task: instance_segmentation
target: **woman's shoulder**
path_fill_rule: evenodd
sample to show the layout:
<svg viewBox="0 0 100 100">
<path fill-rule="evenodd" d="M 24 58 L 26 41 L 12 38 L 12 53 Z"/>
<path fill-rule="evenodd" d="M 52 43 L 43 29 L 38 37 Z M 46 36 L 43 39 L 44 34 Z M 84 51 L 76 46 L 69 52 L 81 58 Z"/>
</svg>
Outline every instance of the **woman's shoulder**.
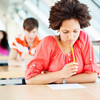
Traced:
<svg viewBox="0 0 100 100">
<path fill-rule="evenodd" d="M 44 37 L 41 41 L 41 43 L 49 45 L 54 43 L 55 39 L 54 36 L 48 36 Z"/>
<path fill-rule="evenodd" d="M 55 49 L 55 45 L 54 38 L 53 36 L 48 36 L 46 37 L 45 37 L 41 40 L 39 44 L 36 48 L 36 51 L 46 52 L 44 53 L 48 52 L 51 52 L 52 50 L 52 54 Z"/>
<path fill-rule="evenodd" d="M 85 40 L 90 37 L 88 36 L 90 35 L 86 34 L 88 33 L 82 30 L 80 32 L 80 40 Z"/>
<path fill-rule="evenodd" d="M 85 31 L 81 30 L 80 33 L 79 38 L 76 42 L 76 45 L 81 46 L 79 47 L 83 48 L 87 42 L 90 42 L 89 36 Z"/>
<path fill-rule="evenodd" d="M 51 36 L 47 36 L 42 39 L 45 41 L 49 40 L 47 41 L 53 41 L 54 40 L 54 36 L 50 35 Z"/>
</svg>

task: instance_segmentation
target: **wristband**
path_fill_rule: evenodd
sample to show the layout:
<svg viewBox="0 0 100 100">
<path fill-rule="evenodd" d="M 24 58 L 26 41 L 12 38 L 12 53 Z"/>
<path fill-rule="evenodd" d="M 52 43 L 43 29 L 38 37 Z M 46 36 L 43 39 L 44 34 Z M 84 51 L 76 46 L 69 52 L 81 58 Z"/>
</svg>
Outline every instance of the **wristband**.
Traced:
<svg viewBox="0 0 100 100">
<path fill-rule="evenodd" d="M 64 78 L 62 83 L 65 84 L 66 84 L 66 82 Z"/>
</svg>

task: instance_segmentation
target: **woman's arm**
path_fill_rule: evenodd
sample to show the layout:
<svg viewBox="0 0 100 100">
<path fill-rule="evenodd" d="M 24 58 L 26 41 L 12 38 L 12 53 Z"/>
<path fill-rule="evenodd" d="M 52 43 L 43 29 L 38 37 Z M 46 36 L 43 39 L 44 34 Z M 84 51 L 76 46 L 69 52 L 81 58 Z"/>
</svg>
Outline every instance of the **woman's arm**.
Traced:
<svg viewBox="0 0 100 100">
<path fill-rule="evenodd" d="M 78 66 L 77 68 L 76 64 L 77 66 L 77 63 L 73 62 L 72 63 L 66 64 L 63 69 L 62 69 L 59 71 L 54 72 L 50 72 L 42 74 L 37 74 L 37 75 L 32 77 L 32 78 L 27 79 L 26 82 L 28 85 L 41 85 L 56 82 L 54 81 L 60 80 L 64 78 L 69 77 L 75 74 L 76 74 Z"/>
<path fill-rule="evenodd" d="M 47 74 L 39 74 L 27 80 L 26 79 L 26 84 L 29 85 L 44 85 L 49 83 L 53 83 L 55 81 L 62 79 L 62 77 L 60 73 L 60 71 L 56 71 L 58 72 L 51 72 Z M 59 76 L 59 77 L 58 78 L 58 76 Z"/>
<path fill-rule="evenodd" d="M 69 77 L 65 79 L 66 83 L 85 83 L 96 82 L 97 77 L 97 73 L 93 72 L 91 73 L 83 73 Z M 54 83 L 62 83 L 63 79 L 59 80 Z"/>
</svg>

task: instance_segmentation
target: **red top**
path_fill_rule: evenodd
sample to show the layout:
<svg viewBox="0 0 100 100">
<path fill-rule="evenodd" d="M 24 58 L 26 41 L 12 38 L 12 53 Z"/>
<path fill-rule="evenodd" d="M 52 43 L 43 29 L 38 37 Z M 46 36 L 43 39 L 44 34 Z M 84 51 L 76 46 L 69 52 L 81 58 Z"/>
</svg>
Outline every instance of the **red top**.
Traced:
<svg viewBox="0 0 100 100">
<path fill-rule="evenodd" d="M 25 78 L 26 80 L 35 76 L 36 75 L 41 73 L 41 71 L 46 71 L 44 70 L 52 72 L 61 70 L 65 65 L 66 64 L 72 62 L 73 62 L 73 58 L 72 53 L 68 54 L 64 54 L 60 48 L 56 40 L 53 36 L 48 36 L 44 38 L 37 47 L 36 50 L 35 56 L 33 60 L 27 65 L 27 68 L 25 74 Z M 92 44 L 89 38 L 88 34 L 84 33 L 86 32 L 80 31 L 80 38 L 78 39 L 77 40 L 74 44 L 74 49 L 75 61 L 78 63 L 79 67 L 78 65 L 78 70 L 77 74 L 83 73 L 87 73 L 94 72 L 100 73 L 100 69 L 97 64 L 95 54 L 94 56 L 94 52 Z"/>
</svg>

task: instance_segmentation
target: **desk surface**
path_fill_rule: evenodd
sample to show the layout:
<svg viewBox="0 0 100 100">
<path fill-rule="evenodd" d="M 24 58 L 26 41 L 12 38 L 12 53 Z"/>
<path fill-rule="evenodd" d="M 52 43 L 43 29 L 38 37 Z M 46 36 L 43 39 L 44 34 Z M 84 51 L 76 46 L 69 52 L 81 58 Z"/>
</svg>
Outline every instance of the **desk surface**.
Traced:
<svg viewBox="0 0 100 100">
<path fill-rule="evenodd" d="M 10 67 L 6 66 L 0 66 L 0 78 L 20 78 L 26 76 L 24 75 L 24 71 L 23 67 L 13 66 L 8 66 Z M 3 63 L 4 61 L 8 61 L 8 56 L 0 56 L 0 63 Z"/>
<path fill-rule="evenodd" d="M 9 56 L 0 56 L 0 60 L 8 60 Z"/>
<path fill-rule="evenodd" d="M 100 100 L 100 81 L 99 83 L 95 82 L 97 83 L 80 84 L 82 85 L 86 87 L 86 88 L 77 89 L 73 89 L 59 90 L 53 90 L 45 85 L 23 85 L 7 86 L 2 86 L 0 87 L 0 91 L 1 95 L 0 96 L 0 100 L 86 100 L 84 99 L 89 100 Z"/>
<path fill-rule="evenodd" d="M 6 64 L 7 66 L 8 62 L 8 58 L 10 57 L 6 56 L 0 56 L 0 64 Z"/>
<path fill-rule="evenodd" d="M 25 76 L 24 74 L 24 70 L 23 67 L 13 66 L 8 66 L 10 67 L 6 66 L 0 66 L 0 78 L 21 78 Z"/>
</svg>

